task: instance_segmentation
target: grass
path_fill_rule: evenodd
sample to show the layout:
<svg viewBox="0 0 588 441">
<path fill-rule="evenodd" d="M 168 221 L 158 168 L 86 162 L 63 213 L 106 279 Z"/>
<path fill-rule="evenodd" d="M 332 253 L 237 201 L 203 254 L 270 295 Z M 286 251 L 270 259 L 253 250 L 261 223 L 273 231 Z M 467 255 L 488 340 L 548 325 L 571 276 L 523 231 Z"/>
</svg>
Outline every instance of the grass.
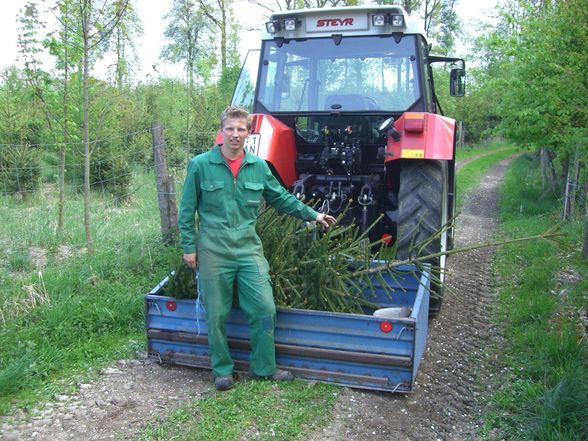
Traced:
<svg viewBox="0 0 588 441">
<path fill-rule="evenodd" d="M 162 246 L 159 242 L 159 222 L 152 175 L 135 175 L 133 185 L 134 197 L 126 207 L 114 205 L 107 194 L 94 194 L 92 211 L 95 252 L 89 256 L 85 250 L 81 195 L 69 193 L 66 202 L 66 223 L 63 235 L 56 232 L 55 189 L 47 186 L 41 194 L 20 200 L 4 196 L 0 202 L 0 217 L 3 221 L 0 230 L 0 340 L 0 413 L 6 413 L 15 405 L 26 409 L 39 400 L 48 398 L 64 386 L 62 379 L 79 375 L 90 375 L 96 368 L 117 358 L 127 357 L 144 347 L 143 295 L 165 275 L 174 259 L 179 260 L 179 251 Z"/>
<path fill-rule="evenodd" d="M 475 156 L 479 155 L 481 156 L 504 149 L 509 149 L 512 147 L 510 145 L 500 142 L 493 142 L 489 143 L 486 143 L 474 145 L 473 146 L 467 145 L 462 148 L 456 150 L 456 160 L 462 160 L 469 159 Z"/>
<path fill-rule="evenodd" d="M 305 439 L 306 434 L 325 425 L 330 418 L 330 414 L 338 394 L 338 389 L 331 385 L 298 381 L 278 384 L 266 381 L 239 381 L 235 388 L 227 392 L 220 393 L 212 392 L 206 397 L 193 402 L 181 408 L 168 417 L 163 424 L 148 428 L 140 438 L 141 441 L 166 440 L 203 440 L 228 441 L 246 439 L 267 439 L 294 440 Z"/>
<path fill-rule="evenodd" d="M 500 350 L 500 358 L 506 373 L 499 378 L 498 391 L 491 397 L 492 411 L 487 415 L 484 433 L 489 436 L 493 429 L 509 439 L 564 440 L 588 439 L 588 355 L 583 318 L 588 307 L 588 262 L 580 260 L 584 219 L 578 218 L 560 226 L 566 240 L 563 246 L 547 242 L 535 242 L 506 246 L 498 250 L 495 268 L 501 282 L 499 303 L 496 315 L 497 324 L 507 339 L 507 347 Z M 515 160 L 508 172 L 502 189 L 501 204 L 502 227 L 506 236 L 531 235 L 548 229 L 559 222 L 560 202 L 553 197 L 543 198 L 537 161 L 530 155 L 524 155 Z"/>
<path fill-rule="evenodd" d="M 518 148 L 511 146 L 506 146 L 502 144 L 494 144 L 484 148 L 484 150 L 487 154 L 471 161 L 463 166 L 458 172 L 457 183 L 457 207 L 459 208 L 463 203 L 468 192 L 478 184 L 489 169 L 498 162 L 520 152 Z"/>
<path fill-rule="evenodd" d="M 115 205 L 107 194 L 92 194 L 92 211 L 95 251 L 91 256 L 86 252 L 81 194 L 69 192 L 66 199 L 66 223 L 63 235 L 56 232 L 56 188 L 45 186 L 42 193 L 21 200 L 8 197 L 0 198 L 0 216 L 3 221 L 0 231 L 0 281 L 3 287 L 0 294 L 0 413 L 6 413 L 17 407 L 26 411 L 58 394 L 75 390 L 77 385 L 94 377 L 99 369 L 117 359 L 134 356 L 135 351 L 145 349 L 143 295 L 160 281 L 170 269 L 176 267 L 181 255 L 178 249 L 161 246 L 159 242 L 159 217 L 152 174 L 137 174 L 133 178 L 133 198 L 124 206 Z M 169 417 L 163 425 L 149 429 L 144 436 L 148 439 L 170 439 L 170 433 L 178 433 L 176 439 L 232 439 L 253 437 L 287 439 L 298 439 L 307 431 L 320 426 L 328 419 L 338 390 L 334 386 L 297 382 L 278 386 L 268 382 L 241 382 L 228 394 L 215 394 L 187 405 Z M 175 425 L 181 425 L 186 431 L 178 431 Z"/>
<path fill-rule="evenodd" d="M 117 359 L 134 356 L 135 351 L 145 349 L 143 295 L 160 281 L 170 269 L 176 267 L 181 255 L 178 249 L 161 246 L 159 242 L 159 219 L 153 175 L 138 173 L 133 178 L 133 196 L 126 206 L 115 205 L 108 194 L 96 193 L 92 195 L 92 214 L 95 251 L 91 256 L 85 251 L 82 196 L 74 191 L 67 193 L 64 233 L 56 233 L 56 188 L 46 185 L 40 193 L 23 199 L 4 197 L 0 200 L 0 216 L 3 221 L 0 227 L 0 348 L 0 413 L 6 413 L 17 407 L 26 411 L 58 394 L 75 390 L 77 384 L 91 379 L 99 369 Z M 214 395 L 192 403 L 170 416 L 162 426 L 152 428 L 144 435 L 150 439 L 168 439 L 178 423 L 187 431 L 176 439 L 234 439 L 238 436 L 286 439 L 297 439 L 305 432 L 321 425 L 328 419 L 337 391 L 334 386 L 297 382 L 278 386 L 268 382 L 240 382 L 230 394 Z M 198 415 L 195 421 L 184 420 L 188 416 Z"/>
</svg>

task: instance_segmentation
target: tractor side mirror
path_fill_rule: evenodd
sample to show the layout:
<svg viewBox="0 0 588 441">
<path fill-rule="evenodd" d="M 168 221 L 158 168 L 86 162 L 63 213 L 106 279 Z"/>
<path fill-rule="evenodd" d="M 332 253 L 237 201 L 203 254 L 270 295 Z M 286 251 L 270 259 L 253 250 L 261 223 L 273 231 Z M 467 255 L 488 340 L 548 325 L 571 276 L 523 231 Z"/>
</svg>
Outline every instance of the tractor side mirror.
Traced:
<svg viewBox="0 0 588 441">
<path fill-rule="evenodd" d="M 465 95 L 465 69 L 459 68 L 455 68 L 450 71 L 450 95 L 453 96 L 461 97 Z"/>
</svg>

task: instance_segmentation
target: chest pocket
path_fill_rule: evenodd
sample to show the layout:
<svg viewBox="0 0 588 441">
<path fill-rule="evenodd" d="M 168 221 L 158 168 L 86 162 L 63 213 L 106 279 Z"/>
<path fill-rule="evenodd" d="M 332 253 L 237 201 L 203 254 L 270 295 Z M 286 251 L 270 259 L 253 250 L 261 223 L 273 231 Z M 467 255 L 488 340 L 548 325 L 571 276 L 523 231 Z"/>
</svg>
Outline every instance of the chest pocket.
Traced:
<svg viewBox="0 0 588 441">
<path fill-rule="evenodd" d="M 264 187 L 262 183 L 252 182 L 244 182 L 244 189 L 245 189 L 244 193 L 246 206 L 251 207 L 258 207 L 260 202 L 261 195 Z"/>
<path fill-rule="evenodd" d="M 205 208 L 219 208 L 223 201 L 223 189 L 225 185 L 225 181 L 202 181 L 200 186 L 202 197 L 202 202 Z"/>
</svg>

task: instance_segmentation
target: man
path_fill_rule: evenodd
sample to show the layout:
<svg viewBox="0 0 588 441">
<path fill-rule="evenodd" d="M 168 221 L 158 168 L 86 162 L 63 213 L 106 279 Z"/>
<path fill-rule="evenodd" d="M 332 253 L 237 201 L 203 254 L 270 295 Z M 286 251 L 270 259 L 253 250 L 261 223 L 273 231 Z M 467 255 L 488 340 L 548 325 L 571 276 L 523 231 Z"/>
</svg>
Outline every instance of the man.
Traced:
<svg viewBox="0 0 588 441">
<path fill-rule="evenodd" d="M 261 241 L 255 230 L 261 197 L 278 210 L 308 221 L 318 221 L 325 229 L 337 222 L 332 216 L 320 214 L 291 195 L 278 183 L 264 160 L 244 151 L 244 142 L 250 132 L 249 114 L 244 108 L 228 107 L 221 115 L 221 131 L 223 143 L 192 159 L 188 168 L 179 215 L 179 223 L 185 262 L 192 268 L 199 267 L 199 286 L 206 313 L 210 359 L 217 390 L 228 390 L 234 386 L 233 373 L 234 364 L 229 351 L 224 323 L 232 305 L 234 280 L 237 281 L 240 307 L 248 319 L 251 341 L 250 374 L 255 378 L 268 378 L 274 380 L 290 380 L 294 378 L 290 372 L 276 369 L 274 331 L 276 313 L 269 275 L 269 267 L 263 253 Z M 195 213 L 198 213 L 199 227 L 196 235 Z"/>
</svg>

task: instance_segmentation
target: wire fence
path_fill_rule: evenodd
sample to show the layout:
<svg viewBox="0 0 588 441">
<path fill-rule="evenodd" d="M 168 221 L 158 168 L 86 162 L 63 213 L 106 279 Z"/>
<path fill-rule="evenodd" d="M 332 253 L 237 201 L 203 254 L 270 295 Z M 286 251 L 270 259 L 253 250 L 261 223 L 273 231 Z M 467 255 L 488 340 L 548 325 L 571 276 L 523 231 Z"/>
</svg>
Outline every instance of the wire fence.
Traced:
<svg viewBox="0 0 588 441">
<path fill-rule="evenodd" d="M 69 247 L 81 249 L 87 245 L 84 227 L 84 141 L 73 141 L 66 143 L 46 143 L 32 144 L 0 143 L 0 248 L 0 267 L 16 255 L 26 254 L 33 248 L 58 248 L 65 243 Z M 106 247 L 133 234 L 137 235 L 147 232 L 156 236 L 159 230 L 159 216 L 153 154 L 153 140 L 151 128 L 90 140 L 90 186 L 89 205 L 94 242 Z M 188 134 L 165 130 L 166 154 L 169 168 L 174 177 L 176 188 L 180 188 L 188 160 L 199 151 L 206 151 L 210 146 L 188 146 L 184 143 L 170 140 L 181 140 L 190 135 L 213 140 L 217 132 L 192 132 Z M 65 155 L 64 186 L 60 189 L 61 153 Z M 63 205 L 63 227 L 58 227 L 60 205 Z"/>
</svg>

